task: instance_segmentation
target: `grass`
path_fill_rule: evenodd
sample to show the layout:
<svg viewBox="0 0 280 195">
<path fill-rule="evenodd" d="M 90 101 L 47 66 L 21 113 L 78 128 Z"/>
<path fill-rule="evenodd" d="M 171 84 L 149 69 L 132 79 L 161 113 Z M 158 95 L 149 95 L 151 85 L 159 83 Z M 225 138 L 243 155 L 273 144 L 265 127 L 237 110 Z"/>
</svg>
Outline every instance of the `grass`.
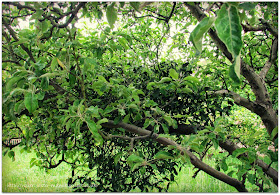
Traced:
<svg viewBox="0 0 280 195">
<path fill-rule="evenodd" d="M 71 169 L 69 165 L 63 163 L 55 169 L 49 170 L 47 174 L 43 169 L 39 169 L 39 168 L 35 166 L 30 169 L 30 159 L 36 157 L 35 153 L 25 153 L 27 152 L 20 153 L 21 148 L 17 147 L 13 149 L 15 153 L 15 162 L 7 155 L 2 158 L 2 192 L 71 192 L 71 188 L 67 187 L 67 179 L 71 174 Z M 193 174 L 195 173 L 196 169 L 194 170 L 192 165 L 186 164 L 175 178 L 175 182 L 170 185 L 169 192 L 238 192 L 235 188 L 228 185 L 210 176 L 204 172 L 200 171 L 195 179 L 192 178 Z M 214 166 L 214 159 L 206 159 L 206 163 L 210 165 L 210 166 Z M 276 186 L 271 186 L 271 192 L 277 192 L 278 190 Z M 252 190 L 256 187 L 248 185 L 248 190 Z M 227 161 L 228 163 L 235 159 L 228 159 Z M 140 190 L 134 190 L 131 192 L 140 192 Z M 156 188 L 155 190 L 151 190 L 151 192 L 157 192 Z"/>
<path fill-rule="evenodd" d="M 7 155 L 2 158 L 2 192 L 71 192 L 71 188 L 67 187 L 67 179 L 70 175 L 70 167 L 66 164 L 62 164 L 55 169 L 49 170 L 47 174 L 44 169 L 40 169 L 34 165 L 31 169 L 29 161 L 30 163 L 31 158 L 37 157 L 35 153 L 28 153 L 26 152 L 20 153 L 20 148 L 17 147 L 13 149 L 15 153 L 15 162 Z"/>
</svg>

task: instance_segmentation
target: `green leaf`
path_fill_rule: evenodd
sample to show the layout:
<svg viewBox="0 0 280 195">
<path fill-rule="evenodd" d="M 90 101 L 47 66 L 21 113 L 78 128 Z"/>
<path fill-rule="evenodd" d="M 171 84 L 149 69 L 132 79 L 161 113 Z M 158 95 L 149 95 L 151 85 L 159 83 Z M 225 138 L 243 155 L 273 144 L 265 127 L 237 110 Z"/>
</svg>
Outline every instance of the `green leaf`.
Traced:
<svg viewBox="0 0 280 195">
<path fill-rule="evenodd" d="M 255 182 L 256 176 L 253 174 L 248 174 L 248 176 L 247 177 L 249 182 L 253 184 L 255 184 Z"/>
<path fill-rule="evenodd" d="M 135 110 L 139 110 L 138 106 L 136 104 L 132 103 L 128 105 L 128 108 L 135 109 Z"/>
<path fill-rule="evenodd" d="M 46 32 L 48 29 L 48 24 L 47 20 L 45 20 L 40 23 L 41 30 L 42 32 Z"/>
<path fill-rule="evenodd" d="M 188 76 L 183 79 L 185 81 L 189 81 L 196 84 L 200 84 L 200 82 L 198 78 L 192 76 Z"/>
<path fill-rule="evenodd" d="M 95 134 L 99 134 L 98 131 L 96 123 L 93 121 L 86 119 L 86 122 L 88 127 L 91 132 L 91 133 L 95 135 Z"/>
<path fill-rule="evenodd" d="M 114 121 L 114 125 L 118 124 L 121 120 L 122 118 L 123 117 L 119 116 L 115 118 Z"/>
<path fill-rule="evenodd" d="M 108 5 L 106 13 L 107 20 L 111 28 L 114 28 L 114 23 L 116 22 L 117 18 L 117 12 L 114 7 L 115 3 L 116 2 L 112 3 L 109 7 Z"/>
<path fill-rule="evenodd" d="M 186 87 L 182 89 L 180 89 L 180 92 L 188 94 L 192 93 L 192 90 L 190 88 Z"/>
<path fill-rule="evenodd" d="M 24 98 L 24 102 L 25 106 L 30 113 L 33 113 L 38 107 L 38 100 L 36 94 L 33 93 L 33 92 L 29 92 L 25 94 Z"/>
<path fill-rule="evenodd" d="M 56 58 L 54 57 L 52 60 L 51 64 L 51 68 L 52 72 L 54 72 L 57 66 L 58 62 Z"/>
<path fill-rule="evenodd" d="M 140 13 L 139 6 L 140 6 L 140 2 L 129 2 L 132 7 L 138 12 Z"/>
<path fill-rule="evenodd" d="M 169 129 L 167 125 L 163 123 L 161 125 L 163 129 L 165 134 L 168 134 L 169 133 Z"/>
<path fill-rule="evenodd" d="M 99 134 L 97 126 L 95 122 L 88 119 L 85 119 L 85 120 L 90 131 L 92 133 L 94 138 L 97 143 L 98 144 L 102 145 L 104 140 L 103 139 L 101 135 Z"/>
<path fill-rule="evenodd" d="M 18 41 L 11 44 L 14 45 L 18 45 L 29 42 L 29 39 L 25 38 L 22 38 Z"/>
<path fill-rule="evenodd" d="M 228 169 L 228 167 L 226 163 L 226 159 L 223 159 L 221 162 L 221 168 L 225 171 L 229 170 Z"/>
<path fill-rule="evenodd" d="M 119 161 L 123 154 L 123 152 L 121 152 L 117 153 L 114 157 L 114 164 L 117 165 L 118 161 Z"/>
<path fill-rule="evenodd" d="M 174 159 L 174 157 L 168 152 L 164 151 L 161 151 L 157 152 L 154 156 L 155 159 Z"/>
<path fill-rule="evenodd" d="M 14 162 L 15 159 L 15 152 L 13 151 L 9 151 L 8 156 L 13 159 Z"/>
<path fill-rule="evenodd" d="M 125 38 L 130 45 L 132 45 L 132 39 L 129 35 L 121 33 L 119 35 Z"/>
<path fill-rule="evenodd" d="M 93 107 L 95 106 L 90 106 L 90 107 L 86 109 L 86 113 L 89 113 L 92 117 L 99 118 L 100 117 L 98 109 L 98 106 Z"/>
<path fill-rule="evenodd" d="M 48 89 L 49 83 L 49 78 L 47 77 L 43 77 L 41 81 L 41 85 L 42 89 Z"/>
<path fill-rule="evenodd" d="M 170 82 L 172 81 L 172 79 L 168 77 L 163 77 L 158 83 L 160 84 Z"/>
<path fill-rule="evenodd" d="M 20 80 L 23 78 L 21 77 L 15 76 L 11 78 L 10 78 L 6 84 L 5 86 L 6 90 L 6 91 L 10 91 L 14 89 L 14 85 Z"/>
<path fill-rule="evenodd" d="M 97 122 L 97 125 L 104 124 L 102 123 L 107 123 L 108 121 L 108 119 L 106 118 L 104 118 L 100 120 Z"/>
<path fill-rule="evenodd" d="M 236 149 L 232 154 L 233 157 L 237 157 L 242 154 L 246 152 L 247 152 L 247 148 L 238 148 L 240 149 Z"/>
<path fill-rule="evenodd" d="M 165 116 L 167 115 L 163 116 L 163 118 L 168 124 L 168 126 L 172 126 L 173 122 L 171 117 L 169 116 Z"/>
<path fill-rule="evenodd" d="M 169 76 L 173 78 L 174 80 L 178 80 L 179 76 L 179 74 L 175 71 L 177 70 L 171 69 L 169 71 Z"/>
<path fill-rule="evenodd" d="M 59 73 L 46 73 L 42 75 L 38 78 L 51 77 L 52 77 L 60 75 Z"/>
<path fill-rule="evenodd" d="M 145 160 L 144 159 L 134 154 L 131 154 L 127 159 L 127 164 L 128 162 L 129 166 L 133 167 L 131 166 L 135 163 L 141 163 Z"/>
<path fill-rule="evenodd" d="M 229 6 L 228 9 L 226 4 L 224 4 L 218 13 L 217 19 L 216 19 L 215 23 L 215 27 L 217 31 L 217 33 L 219 37 L 225 44 L 228 50 L 232 53 L 234 58 L 239 55 L 242 47 L 242 39 L 241 35 L 242 29 L 240 22 L 239 14 L 237 8 L 234 6 Z"/>
<path fill-rule="evenodd" d="M 255 3 L 247 2 L 240 4 L 239 7 L 240 8 L 244 10 L 245 10 L 249 11 L 254 9 L 256 5 Z"/>
<path fill-rule="evenodd" d="M 275 135 L 278 134 L 278 126 L 274 128 L 272 132 L 270 137 L 272 141 L 273 138 L 274 140 Z"/>
<path fill-rule="evenodd" d="M 120 7 L 123 8 L 125 4 L 125 2 L 120 2 Z"/>
<path fill-rule="evenodd" d="M 119 42 L 125 50 L 129 49 L 128 45 L 127 47 L 127 43 L 128 43 L 126 39 L 122 37 L 119 37 L 118 40 Z"/>
<path fill-rule="evenodd" d="M 32 14 L 31 18 L 30 19 L 30 20 L 37 19 L 41 18 L 44 12 L 43 10 L 36 10 L 36 13 Z"/>
<path fill-rule="evenodd" d="M 153 90 L 153 86 L 157 85 L 156 84 L 155 82 L 150 82 L 148 83 L 146 88 L 149 90 Z"/>
<path fill-rule="evenodd" d="M 229 75 L 232 80 L 233 80 L 235 84 L 239 85 L 241 83 L 240 76 L 241 62 L 240 55 L 236 57 L 234 63 L 230 66 L 229 71 Z"/>
<path fill-rule="evenodd" d="M 207 17 L 202 20 L 201 21 L 195 28 L 191 33 L 189 38 L 190 40 L 198 51 L 201 52 L 202 52 L 202 39 L 204 34 L 207 33 L 210 28 L 216 19 L 215 17 Z"/>
</svg>

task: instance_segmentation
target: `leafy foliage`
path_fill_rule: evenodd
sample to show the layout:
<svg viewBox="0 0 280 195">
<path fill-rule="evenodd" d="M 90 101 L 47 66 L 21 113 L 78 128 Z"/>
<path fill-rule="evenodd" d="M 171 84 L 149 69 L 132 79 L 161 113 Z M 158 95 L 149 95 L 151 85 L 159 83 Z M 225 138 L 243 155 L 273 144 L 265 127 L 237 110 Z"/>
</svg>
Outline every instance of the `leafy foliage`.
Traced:
<svg viewBox="0 0 280 195">
<path fill-rule="evenodd" d="M 217 161 L 215 173 L 235 178 L 239 185 L 229 184 L 241 191 L 246 191 L 246 181 L 259 186 L 259 191 L 265 191 L 271 184 L 271 180 L 257 163 L 258 156 L 254 147 L 259 146 L 258 151 L 269 156 L 271 164 L 277 162 L 277 151 L 267 151 L 268 146 L 272 145 L 277 134 L 275 130 L 271 141 L 271 127 L 276 128 L 273 120 L 268 120 L 262 112 L 262 101 L 267 102 L 267 113 L 273 113 L 278 104 L 277 84 L 277 52 L 274 45 L 278 42 L 273 29 L 277 24 L 277 11 L 272 3 L 209 3 L 208 16 L 202 14 L 198 19 L 201 20 L 191 33 L 188 29 L 198 22 L 192 9 L 200 8 L 200 3 L 177 3 L 165 2 L 153 4 L 145 2 L 81 2 L 56 3 L 52 2 L 3 2 L 3 103 L 4 139 L 20 137 L 26 150 L 33 149 L 37 152 L 37 159 L 32 159 L 31 166 L 38 166 L 48 169 L 55 168 L 63 162 L 72 165 L 72 176 L 68 181 L 68 185 L 74 185 L 73 190 L 79 192 L 89 191 L 106 192 L 129 191 L 138 187 L 143 193 L 155 188 L 165 192 L 161 184 L 173 182 L 177 172 L 176 166 L 180 167 L 185 163 L 201 162 L 211 147 L 218 151 L 226 141 L 245 143 L 246 148 L 229 148 L 228 152 L 234 158 L 239 158 L 242 163 L 233 165 L 237 171 L 235 175 L 227 170 L 229 165 L 225 156 Z M 235 122 L 236 108 L 232 109 L 233 104 L 244 107 L 260 116 L 268 131 L 258 128 L 249 121 L 244 121 L 240 124 Z M 157 143 L 159 134 L 163 134 L 172 146 L 168 149 Z M 28 19 L 30 28 L 23 29 L 17 28 L 21 19 Z M 83 18 L 89 18 L 92 24 L 81 28 L 77 21 Z M 255 70 L 260 75 L 264 74 L 265 84 L 256 81 L 259 77 L 250 75 Z M 257 17 L 263 17 L 267 20 L 258 22 Z M 13 159 L 14 153 L 4 150 Z M 264 25 L 256 29 L 249 25 Z M 262 91 L 261 96 L 257 91 L 257 86 Z M 272 100 L 262 100 L 270 95 Z M 206 172 L 206 167 L 196 167 Z M 192 10 L 187 13 L 185 6 Z M 263 11 L 257 13 L 257 8 Z"/>
</svg>

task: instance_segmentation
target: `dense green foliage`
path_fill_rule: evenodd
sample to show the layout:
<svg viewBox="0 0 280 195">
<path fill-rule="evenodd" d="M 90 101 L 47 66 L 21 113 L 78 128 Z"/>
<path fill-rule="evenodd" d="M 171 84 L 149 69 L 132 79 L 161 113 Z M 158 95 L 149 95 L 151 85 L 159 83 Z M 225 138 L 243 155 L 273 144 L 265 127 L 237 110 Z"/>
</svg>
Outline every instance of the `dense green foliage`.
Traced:
<svg viewBox="0 0 280 195">
<path fill-rule="evenodd" d="M 259 191 L 267 191 L 278 176 L 265 172 L 278 161 L 277 151 L 268 150 L 268 146 L 274 145 L 277 149 L 277 115 L 278 99 L 277 44 L 278 40 L 277 25 L 277 3 L 182 3 L 160 2 L 153 4 L 142 2 L 108 2 L 70 3 L 34 2 L 12 3 L 4 2 L 3 7 L 3 45 L 2 49 L 3 67 L 2 73 L 3 87 L 3 140 L 21 137 L 26 150 L 35 150 L 37 155 L 31 162 L 31 166 L 35 165 L 47 169 L 55 168 L 64 162 L 72 166 L 72 176 L 68 181 L 68 185 L 76 185 L 73 191 L 114 191 L 123 192 L 138 188 L 142 191 L 147 191 L 151 188 L 167 191 L 169 184 L 173 182 L 179 168 L 185 163 L 190 162 L 203 171 L 222 181 L 229 177 L 233 183 L 228 183 L 240 191 L 247 191 L 245 187 L 248 182 L 257 186 Z M 225 157 L 218 160 L 215 169 L 208 170 L 201 162 L 211 147 L 219 151 L 225 150 L 234 158 L 239 158 L 240 162 L 228 164 Z M 233 105 L 243 106 L 260 117 L 255 121 L 240 121 Z M 258 151 L 271 159 L 266 171 L 258 161 Z M 89 18 L 92 22 L 82 28 L 78 27 L 78 21 L 82 18 Z M 20 20 L 28 20 L 29 28 L 23 29 L 19 28 Z M 196 16 L 194 9 L 205 11 L 207 15 Z M 14 158 L 14 153 L 6 148 L 3 152 Z M 235 167 L 237 173 L 228 170 L 229 166 Z M 235 143 L 242 143 L 242 148 L 234 147 Z M 227 141 L 234 143 L 229 147 L 224 146 Z M 163 188 L 162 183 L 168 182 L 167 188 Z M 259 128 L 262 120 L 264 128 Z M 150 130 L 148 135 L 144 129 Z"/>
</svg>

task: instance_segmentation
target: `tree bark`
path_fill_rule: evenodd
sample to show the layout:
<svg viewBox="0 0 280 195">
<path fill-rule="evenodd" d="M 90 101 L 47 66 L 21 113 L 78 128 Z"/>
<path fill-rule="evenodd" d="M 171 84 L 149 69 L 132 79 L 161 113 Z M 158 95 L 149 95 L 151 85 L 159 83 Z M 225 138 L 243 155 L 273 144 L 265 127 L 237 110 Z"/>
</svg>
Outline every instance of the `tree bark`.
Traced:
<svg viewBox="0 0 280 195">
<path fill-rule="evenodd" d="M 269 94 L 265 85 L 264 79 L 259 75 L 247 64 L 241 59 L 241 73 L 246 79 L 251 87 L 252 90 L 256 97 L 256 101 L 254 103 L 254 107 L 251 111 L 255 113 L 260 116 L 270 136 L 274 128 L 278 127 L 278 117 L 273 107 Z M 232 55 L 228 50 L 223 42 L 219 38 L 214 30 L 210 29 L 208 32 L 213 41 L 215 42 L 218 47 L 231 62 L 232 60 Z M 198 5 L 191 5 L 185 1 L 185 6 L 190 10 L 193 16 L 197 18 L 198 21 L 200 21 L 204 18 L 207 17 Z M 274 61 L 277 52 L 275 44 L 272 47 L 272 55 Z M 242 104 L 239 105 L 243 106 Z"/>
</svg>

